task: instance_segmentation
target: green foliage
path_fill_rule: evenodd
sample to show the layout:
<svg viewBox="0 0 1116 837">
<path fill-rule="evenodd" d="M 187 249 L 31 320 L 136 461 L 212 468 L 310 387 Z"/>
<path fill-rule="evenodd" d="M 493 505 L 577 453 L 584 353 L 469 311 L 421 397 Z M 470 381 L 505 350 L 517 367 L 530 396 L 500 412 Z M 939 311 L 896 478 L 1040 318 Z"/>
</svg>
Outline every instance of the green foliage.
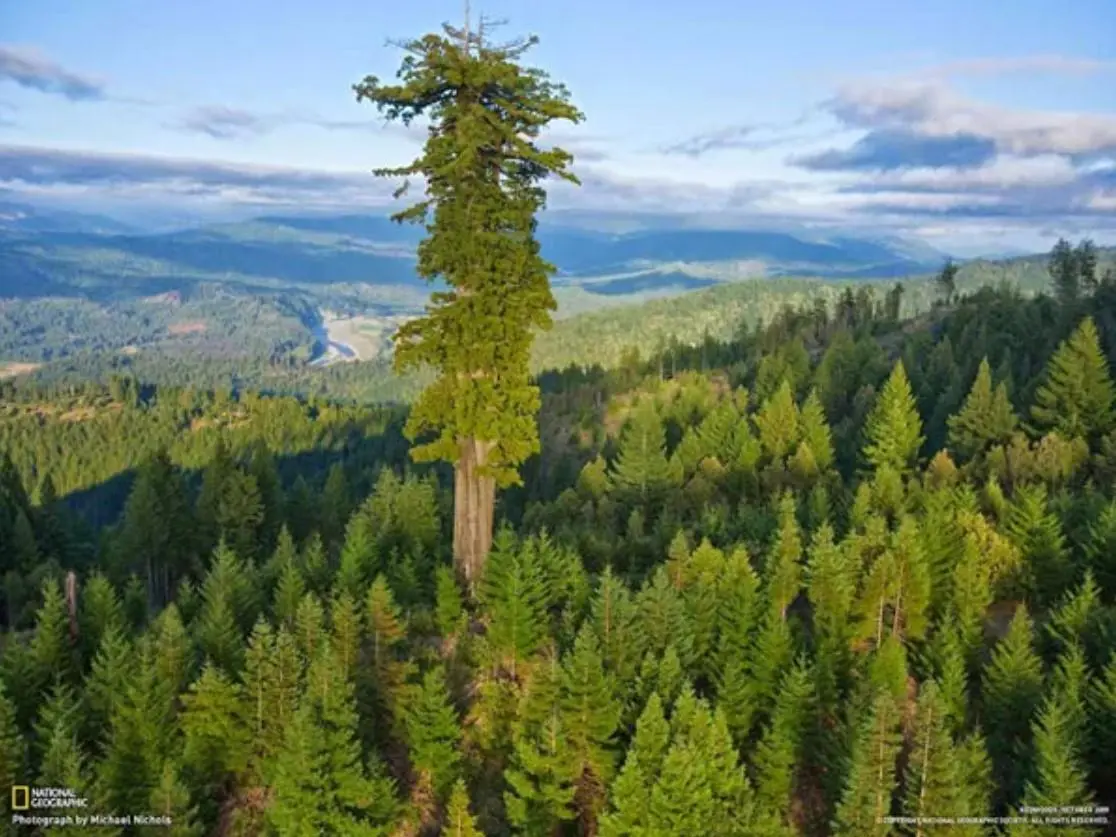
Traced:
<svg viewBox="0 0 1116 837">
<path fill-rule="evenodd" d="M 407 708 L 406 725 L 411 761 L 414 769 L 430 781 L 435 792 L 441 795 L 447 793 L 458 778 L 458 766 L 460 759 L 458 744 L 461 734 L 457 716 L 449 702 L 444 672 L 439 666 L 425 672 L 421 685 L 416 688 Z"/>
<path fill-rule="evenodd" d="M 991 370 L 987 358 L 983 358 L 972 386 L 960 412 L 949 418 L 949 443 L 951 448 L 967 459 L 975 458 L 987 450 L 991 445 L 1008 442 L 1017 423 L 1005 383 L 1001 382 L 993 389 Z"/>
<path fill-rule="evenodd" d="M 983 674 L 981 689 L 984 724 L 989 736 L 988 747 L 996 771 L 999 802 L 1009 804 L 1018 799 L 1023 789 L 1024 773 L 1030 743 L 1032 722 L 1042 699 L 1044 680 L 1041 661 L 1033 649 L 1033 631 L 1031 619 L 1025 607 L 1021 605 L 1016 611 L 1007 635 L 995 648 Z"/>
<path fill-rule="evenodd" d="M 287 731 L 283 749 L 275 769 L 275 799 L 267 812 L 268 824 L 278 833 L 286 835 L 384 835 L 397 816 L 399 807 L 392 781 L 384 776 L 378 763 L 366 764 L 356 737 L 357 719 L 351 687 L 338 672 L 327 645 L 320 648 L 311 664 L 298 708 Z"/>
<path fill-rule="evenodd" d="M 537 183 L 552 175 L 577 183 L 568 167 L 573 157 L 559 148 L 541 150 L 536 143 L 540 131 L 556 120 L 579 122 L 583 117 L 569 102 L 566 89 L 549 81 L 543 71 L 523 68 L 516 61 L 535 39 L 510 47 L 494 47 L 447 29 L 447 37 L 431 35 L 409 43 L 397 86 L 384 85 L 372 75 L 355 87 L 358 99 L 371 102 L 389 119 L 406 123 L 424 115 L 455 130 L 431 133 L 420 157 L 404 168 L 378 170 L 381 176 L 423 176 L 426 199 L 395 215 L 395 220 L 426 223 L 430 235 L 418 248 L 417 273 L 427 279 L 442 278 L 452 290 L 435 294 L 428 314 L 403 325 L 395 335 L 395 364 L 400 371 L 420 364 L 436 367 L 440 376 L 417 400 L 407 425 L 413 437 L 427 429 L 439 432 L 438 441 L 413 449 L 415 458 L 459 459 L 461 438 L 494 442 L 485 465 L 502 485 L 518 482 L 515 466 L 540 449 L 534 417 L 539 407 L 538 390 L 528 380 L 529 351 L 535 328 L 547 328 L 555 305 L 547 277 L 555 269 L 541 258 L 534 237 L 535 213 L 543 207 L 546 195 Z"/>
<path fill-rule="evenodd" d="M 904 366 L 900 360 L 895 366 L 868 417 L 865 433 L 866 439 L 864 454 L 867 461 L 877 470 L 889 469 L 901 473 L 908 471 L 913 466 L 924 441 L 922 434 L 922 424 Z"/>
<path fill-rule="evenodd" d="M 1035 400 L 1030 411 L 1037 428 L 1059 432 L 1066 439 L 1079 437 L 1094 441 L 1112 428 L 1114 421 L 1114 389 L 1107 362 L 1100 346 L 1096 325 L 1091 317 L 1085 317 L 1067 340 L 1061 343 L 1048 364 L 1044 381 L 1035 393 Z"/>
</svg>

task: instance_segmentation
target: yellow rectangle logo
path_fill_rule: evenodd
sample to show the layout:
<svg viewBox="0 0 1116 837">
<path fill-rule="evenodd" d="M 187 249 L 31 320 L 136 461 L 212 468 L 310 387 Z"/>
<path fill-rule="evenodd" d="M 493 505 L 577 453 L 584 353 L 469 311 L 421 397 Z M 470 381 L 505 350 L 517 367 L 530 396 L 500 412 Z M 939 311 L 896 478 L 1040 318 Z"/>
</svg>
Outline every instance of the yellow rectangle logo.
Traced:
<svg viewBox="0 0 1116 837">
<path fill-rule="evenodd" d="M 11 806 L 13 811 L 21 811 L 28 810 L 30 806 L 29 801 L 30 796 L 29 791 L 29 786 L 12 786 L 11 791 Z"/>
</svg>

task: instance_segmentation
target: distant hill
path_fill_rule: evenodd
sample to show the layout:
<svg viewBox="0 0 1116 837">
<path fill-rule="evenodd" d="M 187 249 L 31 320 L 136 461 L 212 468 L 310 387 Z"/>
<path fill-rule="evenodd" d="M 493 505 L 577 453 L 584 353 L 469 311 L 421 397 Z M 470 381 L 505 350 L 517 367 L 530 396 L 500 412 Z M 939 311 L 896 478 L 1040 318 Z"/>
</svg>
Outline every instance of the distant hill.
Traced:
<svg viewBox="0 0 1116 837">
<path fill-rule="evenodd" d="M 142 234 L 100 216 L 32 210 L 11 206 L 0 224 L 0 298 L 73 296 L 91 300 L 120 302 L 176 289 L 188 298 L 202 286 L 218 285 L 230 291 L 252 293 L 284 291 L 339 309 L 419 311 L 431 289 L 414 274 L 415 248 L 425 232 L 420 226 L 395 224 L 386 216 L 367 215 L 290 217 L 269 215 L 247 222 L 216 224 L 171 232 Z M 941 262 L 912 243 L 788 232 L 682 228 L 604 232 L 547 223 L 538 232 L 544 255 L 558 267 L 555 289 L 579 287 L 610 305 L 620 296 L 635 301 L 747 278 L 803 275 L 838 279 L 895 277 L 930 270 Z"/>
<path fill-rule="evenodd" d="M 4 201 L 0 200 L 0 232 L 30 233 L 53 232 L 82 232 L 100 234 L 123 233 L 133 231 L 132 226 L 103 215 L 61 210 L 53 210 L 36 207 L 27 204 Z"/>
</svg>

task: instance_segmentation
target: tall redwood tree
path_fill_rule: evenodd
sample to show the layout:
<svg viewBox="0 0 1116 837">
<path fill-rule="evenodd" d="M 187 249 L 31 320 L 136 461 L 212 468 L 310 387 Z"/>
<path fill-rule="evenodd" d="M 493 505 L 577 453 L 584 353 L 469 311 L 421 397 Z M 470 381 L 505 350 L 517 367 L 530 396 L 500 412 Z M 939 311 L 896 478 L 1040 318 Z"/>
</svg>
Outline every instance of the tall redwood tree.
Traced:
<svg viewBox="0 0 1116 837">
<path fill-rule="evenodd" d="M 537 215 L 547 201 L 541 182 L 552 175 L 577 184 L 571 171 L 572 155 L 560 148 L 540 149 L 539 133 L 556 119 L 579 123 L 584 117 L 570 102 L 566 87 L 552 82 L 544 71 L 520 65 L 520 56 L 538 41 L 535 37 L 495 47 L 466 26 L 401 44 L 406 53 L 393 86 L 371 75 L 354 87 L 359 101 L 371 101 L 387 119 L 409 125 L 417 116 L 428 119 L 429 131 L 422 155 L 405 167 L 375 170 L 382 177 L 421 177 L 426 188 L 423 199 L 392 217 L 398 222 L 424 223 L 428 234 L 418 247 L 418 273 L 429 281 L 442 280 L 449 289 L 434 292 L 424 315 L 403 325 L 394 336 L 396 370 L 426 365 L 439 374 L 414 405 L 406 430 L 411 440 L 431 431 L 436 437 L 412 449 L 415 461 L 448 460 L 455 468 L 454 556 L 460 575 L 472 591 L 491 545 L 496 489 L 520 483 L 518 466 L 540 448 L 536 418 L 541 398 L 529 375 L 528 363 L 535 330 L 548 328 L 556 305 L 548 281 L 555 268 L 543 259 L 535 236 Z M 408 191 L 406 180 L 395 197 Z"/>
</svg>

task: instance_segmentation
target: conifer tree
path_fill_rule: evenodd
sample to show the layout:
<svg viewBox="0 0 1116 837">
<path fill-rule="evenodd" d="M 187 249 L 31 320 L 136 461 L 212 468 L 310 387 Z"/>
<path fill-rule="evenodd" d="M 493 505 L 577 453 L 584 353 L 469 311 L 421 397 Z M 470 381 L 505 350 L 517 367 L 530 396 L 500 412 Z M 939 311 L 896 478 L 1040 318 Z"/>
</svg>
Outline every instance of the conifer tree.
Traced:
<svg viewBox="0 0 1116 837">
<path fill-rule="evenodd" d="M 234 553 L 222 544 L 214 551 L 213 562 L 202 589 L 202 606 L 194 627 L 199 645 L 204 656 L 231 674 L 237 674 L 240 670 L 244 649 L 237 606 L 237 596 L 241 575 L 239 559 Z"/>
<path fill-rule="evenodd" d="M 616 488 L 629 492 L 643 502 L 648 501 L 659 492 L 677 482 L 679 477 L 666 454 L 665 430 L 653 402 L 646 399 L 635 408 L 622 432 L 619 451 L 609 476 L 611 484 Z"/>
<path fill-rule="evenodd" d="M 399 808 L 393 782 L 384 776 L 379 763 L 365 763 L 357 736 L 357 719 L 351 686 L 338 672 L 327 643 L 319 647 L 307 674 L 305 691 L 288 731 L 281 757 L 277 760 L 274 782 L 274 799 L 267 812 L 268 824 L 278 833 L 300 837 L 315 835 L 382 837 L 398 816 Z"/>
<path fill-rule="evenodd" d="M 506 668 L 514 678 L 518 666 L 541 648 L 546 636 L 546 608 L 548 596 L 535 546 L 531 541 L 517 542 L 511 531 L 504 529 L 498 534 L 480 582 L 479 598 L 489 618 L 489 627 L 484 641 L 493 656 L 493 663 Z"/>
<path fill-rule="evenodd" d="M 863 720 L 853 749 L 845 786 L 833 825 L 833 834 L 837 837 L 864 837 L 891 833 L 891 827 L 883 818 L 890 815 L 893 794 L 896 788 L 896 762 L 901 744 L 899 712 L 893 696 L 881 691 L 875 696 L 870 712 Z"/>
<path fill-rule="evenodd" d="M 779 501 L 779 527 L 775 542 L 768 554 L 764 573 L 765 592 L 770 610 L 781 619 L 786 619 L 788 609 L 800 592 L 802 580 L 802 541 L 797 518 L 797 508 L 794 496 L 788 492 Z"/>
<path fill-rule="evenodd" d="M 753 757 L 757 825 L 773 837 L 780 834 L 795 835 L 788 816 L 794 797 L 796 770 L 802 753 L 808 724 L 811 714 L 813 693 L 810 670 L 801 659 L 783 678 L 770 722 L 758 744 Z"/>
<path fill-rule="evenodd" d="M 191 803 L 189 792 L 180 778 L 173 762 L 169 758 L 164 764 L 158 782 L 152 791 L 148 809 L 153 815 L 166 817 L 171 820 L 170 826 L 154 826 L 142 827 L 138 829 L 142 837 L 155 837 L 160 834 L 166 837 L 201 837 L 205 832 L 203 827 L 197 820 L 195 808 Z"/>
<path fill-rule="evenodd" d="M 816 389 L 812 389 L 803 404 L 800 415 L 801 435 L 802 444 L 807 445 L 819 471 L 823 473 L 830 469 L 834 461 L 834 451 L 831 431 L 820 399 Z"/>
<path fill-rule="evenodd" d="M 455 783 L 447 803 L 446 820 L 441 832 L 442 837 L 483 837 L 476 820 L 470 810 L 470 802 L 467 788 L 463 779 L 458 779 Z"/>
<path fill-rule="evenodd" d="M 183 707 L 181 725 L 184 736 L 183 767 L 191 779 L 191 786 L 201 790 L 200 796 L 207 801 L 222 798 L 231 790 L 235 781 L 245 774 L 250 758 L 252 727 L 245 716 L 246 705 L 241 687 L 211 663 L 206 666 L 182 699 Z M 216 814 L 216 810 L 209 810 L 211 816 Z"/>
<path fill-rule="evenodd" d="M 865 460 L 877 470 L 887 469 L 899 473 L 905 473 L 913 466 L 924 441 L 922 433 L 922 423 L 903 362 L 898 361 L 878 397 L 867 419 L 865 432 L 866 442 L 864 449 Z"/>
<path fill-rule="evenodd" d="M 70 635 L 67 607 L 58 580 L 48 579 L 42 585 L 42 602 L 36 613 L 34 633 L 31 640 L 30 650 L 35 669 L 36 692 L 44 692 L 54 680 L 74 682 L 78 670 L 76 654 Z"/>
<path fill-rule="evenodd" d="M 358 604 L 347 591 L 340 591 L 334 598 L 330 605 L 330 639 L 337 656 L 337 661 L 341 668 L 342 675 L 347 678 L 351 678 L 359 661 L 359 657 L 364 636 L 362 615 Z"/>
<path fill-rule="evenodd" d="M 987 356 L 980 363 L 976 378 L 960 411 L 948 419 L 950 448 L 966 459 L 976 458 L 993 445 L 1007 442 L 1014 431 L 1017 421 L 1004 382 L 993 388 L 992 376 Z"/>
<path fill-rule="evenodd" d="M 363 595 L 377 565 L 378 552 L 376 539 L 369 516 L 362 508 L 351 516 L 345 529 L 345 535 L 340 554 L 337 581 L 338 586 L 356 596 Z"/>
<path fill-rule="evenodd" d="M 984 671 L 981 689 L 983 725 L 988 732 L 988 747 L 996 772 L 999 794 L 998 803 L 1005 805 L 1017 801 L 1022 790 L 1031 738 L 1031 726 L 1036 711 L 1042 699 L 1044 680 L 1041 661 L 1034 650 L 1032 621 L 1024 605 L 1019 605 L 1007 634 L 995 647 Z"/>
<path fill-rule="evenodd" d="M 7 695 L 4 681 L 0 679 L 0 781 L 6 789 L 21 783 L 26 776 L 27 762 L 27 745 L 17 726 L 16 709 Z M 0 813 L 7 817 L 11 812 L 11 791 L 0 795 Z"/>
<path fill-rule="evenodd" d="M 92 661 L 106 632 L 113 630 L 122 632 L 124 628 L 124 617 L 122 608 L 115 589 L 107 578 L 102 573 L 95 573 L 86 580 L 79 597 L 78 613 L 79 635 L 83 658 L 87 664 Z"/>
<path fill-rule="evenodd" d="M 907 762 L 902 801 L 903 815 L 922 822 L 935 817 L 965 817 L 972 816 L 965 807 L 965 785 L 949 727 L 949 715 L 937 683 L 931 679 L 923 684 L 918 699 L 910 757 Z M 927 830 L 926 826 L 916 827 L 916 832 Z"/>
<path fill-rule="evenodd" d="M 561 677 L 562 685 L 561 704 L 564 717 L 564 727 L 572 761 L 578 769 L 578 793 L 575 801 L 583 826 L 591 832 L 595 830 L 606 788 L 613 777 L 616 755 L 614 737 L 618 729 L 621 716 L 621 707 L 615 696 L 612 681 L 605 672 L 594 632 L 586 624 L 578 634 L 572 650 L 563 661 Z"/>
<path fill-rule="evenodd" d="M 333 548 L 341 537 L 351 512 L 349 490 L 344 468 L 341 462 L 335 462 L 329 469 L 323 489 L 322 502 L 321 533 L 326 544 Z"/>
<path fill-rule="evenodd" d="M 1113 651 L 1104 669 L 1091 683 L 1088 697 L 1089 737 L 1089 745 L 1087 752 L 1096 780 L 1094 787 L 1112 787 L 1116 779 L 1116 766 L 1110 756 L 1116 746 L 1116 651 Z"/>
<path fill-rule="evenodd" d="M 556 658 L 552 655 L 534 667 L 530 681 L 526 684 L 513 734 L 513 754 L 504 775 L 508 787 L 504 799 L 509 824 L 525 833 L 551 833 L 559 823 L 573 819 L 575 815 L 573 807 L 581 768 L 570 749 L 561 702 L 561 669 Z"/>
<path fill-rule="evenodd" d="M 78 792 L 90 787 L 88 769 L 83 751 L 79 742 L 76 722 L 60 719 L 40 731 L 46 736 L 40 740 L 43 752 L 38 771 L 38 785 L 44 787 L 58 787 L 71 788 Z"/>
<path fill-rule="evenodd" d="M 518 59 L 538 41 L 532 38 L 501 47 L 488 43 L 466 25 L 463 31 L 446 26 L 444 35 L 432 34 L 406 44 L 399 85 L 386 85 L 371 75 L 354 87 L 358 100 L 369 101 L 389 119 L 409 122 L 424 115 L 443 130 L 431 131 L 422 155 L 406 167 L 377 170 L 380 176 L 423 176 L 426 198 L 394 216 L 396 221 L 426 223 L 430 235 L 419 248 L 418 273 L 428 280 L 443 279 L 451 290 L 436 293 L 427 315 L 406 323 L 395 335 L 397 370 L 430 363 L 439 374 L 411 411 L 406 429 L 411 439 L 430 429 L 438 434 L 435 441 L 411 449 L 415 460 L 447 460 L 455 466 L 454 559 L 470 586 L 479 578 L 491 543 L 495 488 L 520 483 L 516 467 L 540 447 L 535 419 L 540 395 L 530 380 L 528 362 L 534 329 L 548 327 L 555 304 L 547 277 L 555 269 L 540 256 L 535 236 L 535 215 L 546 203 L 540 182 L 552 175 L 577 184 L 569 168 L 573 156 L 559 148 L 539 149 L 539 133 L 556 119 L 577 123 L 584 117 L 570 102 L 565 87 L 551 82 L 541 70 L 522 68 Z"/>
<path fill-rule="evenodd" d="M 273 609 L 275 617 L 279 624 L 293 627 L 298 608 L 306 592 L 305 581 L 301 572 L 294 560 L 284 561 L 281 568 L 277 588 L 275 592 Z"/>
<path fill-rule="evenodd" d="M 694 698 L 692 690 L 686 689 L 680 698 L 672 719 L 672 742 L 663 759 L 659 777 L 651 792 L 648 808 L 648 832 L 652 834 L 702 834 L 721 835 L 740 834 L 752 819 L 752 805 L 749 785 L 723 715 L 710 709 L 705 702 Z"/>
<path fill-rule="evenodd" d="M 297 610 L 293 632 L 300 652 L 305 660 L 312 661 L 318 656 L 318 652 L 327 642 L 325 611 L 321 601 L 313 592 L 307 592 Z"/>
<path fill-rule="evenodd" d="M 1082 708 L 1066 701 L 1069 696 L 1055 692 L 1044 702 L 1035 719 L 1033 734 L 1035 756 L 1033 778 L 1028 780 L 1020 804 L 1029 808 L 1045 808 L 1063 811 L 1070 808 L 1091 807 L 1094 801 L 1093 796 L 1087 785 L 1087 774 L 1077 742 L 1079 735 L 1072 727 L 1071 718 L 1081 712 Z M 1026 825 L 1013 827 L 1010 832 L 1013 837 L 1045 837 L 1052 829 Z M 1057 828 L 1058 834 L 1067 834 L 1071 837 L 1089 837 L 1098 833 L 1095 827 Z"/>
<path fill-rule="evenodd" d="M 1044 382 L 1035 393 L 1031 414 L 1037 429 L 1057 431 L 1063 438 L 1072 439 L 1078 437 L 1091 441 L 1097 440 L 1112 428 L 1116 419 L 1113 383 L 1093 319 L 1086 316 L 1067 340 L 1063 341 L 1047 365 Z"/>
<path fill-rule="evenodd" d="M 463 628 L 466 615 L 464 611 L 460 588 L 455 579 L 451 568 L 445 565 L 437 567 L 435 579 L 435 621 L 440 635 L 445 638 L 453 636 Z"/>
<path fill-rule="evenodd" d="M 85 729 L 87 742 L 98 741 L 121 700 L 133 666 L 133 646 L 123 632 L 111 626 L 104 634 L 85 683 Z"/>
<path fill-rule="evenodd" d="M 1058 300 L 1064 307 L 1071 308 L 1077 303 L 1081 292 L 1081 285 L 1077 262 L 1074 256 L 1073 248 L 1067 240 L 1060 238 L 1051 250 L 1048 262 L 1048 269 L 1053 281 L 1055 294 Z"/>
<path fill-rule="evenodd" d="M 457 716 L 449 701 L 444 672 L 439 665 L 425 672 L 421 685 L 414 690 L 407 709 L 406 720 L 407 737 L 412 765 L 422 781 L 429 782 L 430 786 L 439 797 L 444 796 L 458 778 L 458 766 L 461 760 L 458 745 L 461 735 Z"/>
<path fill-rule="evenodd" d="M 767 401 L 763 403 L 755 418 L 761 444 L 768 456 L 776 460 L 781 460 L 791 454 L 800 437 L 799 412 L 794 400 L 794 394 L 789 382 L 784 380 L 782 384 Z"/>
<path fill-rule="evenodd" d="M 139 653 L 129 661 L 129 677 L 113 708 L 106 740 L 104 757 L 97 767 L 97 793 L 109 809 L 130 811 L 144 810 L 159 779 L 166 755 L 173 750 L 171 743 L 176 731 L 173 715 L 175 696 L 159 677 L 155 657 L 155 644 L 149 636 L 138 642 Z"/>
<path fill-rule="evenodd" d="M 652 693 L 643 709 L 635 726 L 635 733 L 626 755 L 623 767 L 610 789 L 608 810 L 600 820 L 600 833 L 602 837 L 620 837 L 645 833 L 651 792 L 658 777 L 670 739 L 671 731 L 664 714 L 662 701 L 657 693 Z"/>
</svg>

